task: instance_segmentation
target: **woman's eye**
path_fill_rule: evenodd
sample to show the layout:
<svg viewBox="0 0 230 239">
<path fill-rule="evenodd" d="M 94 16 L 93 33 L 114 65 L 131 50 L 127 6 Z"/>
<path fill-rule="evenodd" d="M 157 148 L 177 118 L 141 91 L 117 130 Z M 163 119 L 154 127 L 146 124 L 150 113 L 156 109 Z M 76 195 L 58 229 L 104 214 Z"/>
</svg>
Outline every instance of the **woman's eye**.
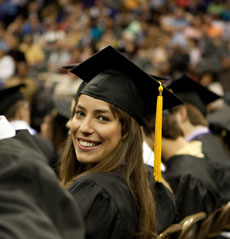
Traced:
<svg viewBox="0 0 230 239">
<path fill-rule="evenodd" d="M 76 115 L 79 119 L 79 117 L 83 117 L 84 116 L 84 112 L 80 111 L 76 111 Z"/>
<path fill-rule="evenodd" d="M 100 116 L 97 118 L 101 121 L 109 121 L 109 118 L 104 116 Z"/>
</svg>

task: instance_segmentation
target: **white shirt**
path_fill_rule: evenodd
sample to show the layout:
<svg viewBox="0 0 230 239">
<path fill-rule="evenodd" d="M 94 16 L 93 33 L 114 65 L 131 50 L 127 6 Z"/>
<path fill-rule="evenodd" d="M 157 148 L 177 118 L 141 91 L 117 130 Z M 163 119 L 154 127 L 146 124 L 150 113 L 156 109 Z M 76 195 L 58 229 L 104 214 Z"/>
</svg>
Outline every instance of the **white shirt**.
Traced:
<svg viewBox="0 0 230 239">
<path fill-rule="evenodd" d="M 25 129 L 28 130 L 31 135 L 34 135 L 38 132 L 35 129 L 31 128 L 27 122 L 22 120 L 13 120 L 15 121 L 10 121 L 10 123 L 14 130 L 21 130 Z"/>
<path fill-rule="evenodd" d="M 152 167 L 154 167 L 154 153 L 147 144 L 146 142 L 143 142 L 143 157 L 144 163 Z M 161 162 L 161 171 L 165 171 L 165 167 Z"/>
<path fill-rule="evenodd" d="M 16 135 L 15 131 L 8 121 L 7 120 L 4 115 L 0 115 L 0 140 L 3 139 L 14 137 Z"/>
</svg>

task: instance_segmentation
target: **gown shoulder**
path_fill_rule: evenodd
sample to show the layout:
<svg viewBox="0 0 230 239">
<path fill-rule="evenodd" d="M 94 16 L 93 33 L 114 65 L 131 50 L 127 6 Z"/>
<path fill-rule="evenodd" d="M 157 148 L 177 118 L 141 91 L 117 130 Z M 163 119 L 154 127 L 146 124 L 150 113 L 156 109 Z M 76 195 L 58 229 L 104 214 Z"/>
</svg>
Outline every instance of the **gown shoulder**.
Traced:
<svg viewBox="0 0 230 239">
<path fill-rule="evenodd" d="M 85 221 L 86 231 L 86 238 L 109 238 L 113 239 L 126 238 L 134 238 L 137 221 L 136 204 L 121 172 L 113 172 L 101 173 L 89 173 L 76 180 L 68 189 L 73 195 L 76 200 L 79 204 Z"/>
</svg>

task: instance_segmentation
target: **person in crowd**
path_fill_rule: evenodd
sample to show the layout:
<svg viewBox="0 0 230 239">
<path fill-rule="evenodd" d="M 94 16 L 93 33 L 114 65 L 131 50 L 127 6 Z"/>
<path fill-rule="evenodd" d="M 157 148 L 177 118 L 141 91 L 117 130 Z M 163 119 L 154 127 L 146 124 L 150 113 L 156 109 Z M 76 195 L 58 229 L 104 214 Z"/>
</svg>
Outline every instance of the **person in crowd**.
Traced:
<svg viewBox="0 0 230 239">
<path fill-rule="evenodd" d="M 230 158 L 230 107 L 227 105 L 223 108 L 209 113 L 206 118 L 209 124 L 209 126 L 212 132 L 217 138 L 220 142 L 224 148 Z"/>
<path fill-rule="evenodd" d="M 55 174 L 47 164 L 46 159 L 36 143 L 33 137 L 27 130 L 15 131 L 7 120 L 4 115 L 0 115 L 0 206 L 0 232 L 1 238 L 7 239 L 11 239 L 15 238 L 20 239 L 30 238 L 39 239 L 68 239 L 73 238 L 84 239 L 85 235 L 83 219 L 77 204 L 70 193 L 61 187 Z"/>
<path fill-rule="evenodd" d="M 80 91 L 80 95 L 74 107 L 73 115 L 69 123 L 70 133 L 63 156 L 60 169 L 60 177 L 62 185 L 69 190 L 81 205 L 81 210 L 85 221 L 87 238 L 152 238 L 156 238 L 155 211 L 154 199 L 150 189 L 147 175 L 142 156 L 142 137 L 140 127 L 143 122 L 144 116 L 149 114 L 156 110 L 156 100 L 160 84 L 152 78 L 119 52 L 109 45 L 75 67 L 70 71 L 87 83 L 85 87 Z M 165 108 L 169 107 L 180 102 L 171 92 L 164 88 Z"/>
<path fill-rule="evenodd" d="M 15 62 L 13 58 L 9 55 L 8 56 L 5 50 L 0 48 L 0 88 L 3 88 L 4 85 L 7 80 L 14 75 L 15 71 Z"/>
<path fill-rule="evenodd" d="M 224 163 L 229 161 L 229 157 L 222 146 L 218 141 L 214 135 L 210 130 L 207 120 L 205 119 L 206 111 L 206 106 L 210 103 L 220 98 L 219 96 L 209 90 L 205 87 L 201 86 L 199 83 L 194 81 L 190 78 L 186 76 L 184 76 L 179 79 L 174 81 L 170 84 L 168 86 L 175 94 L 183 100 L 185 104 L 177 107 L 173 108 L 173 113 L 175 114 L 177 122 L 180 126 L 185 137 L 186 141 L 198 140 L 202 142 L 202 150 L 204 154 L 208 157 L 208 159 L 214 163 L 216 162 L 220 162 Z"/>
<path fill-rule="evenodd" d="M 65 99 L 60 99 L 56 98 L 58 99 L 53 99 L 51 108 L 47 113 L 44 118 L 44 120 L 40 127 L 40 132 L 42 136 L 50 140 L 55 146 L 56 150 L 60 153 L 62 150 L 63 145 L 65 141 L 65 139 L 68 133 L 68 128 L 67 130 L 66 124 L 69 119 L 71 116 L 71 100 Z"/>
<path fill-rule="evenodd" d="M 30 126 L 30 107 L 29 103 L 25 98 L 20 89 L 24 87 L 24 84 L 19 84 L 12 87 L 5 88 L 0 91 L 0 114 L 5 115 L 7 119 L 15 130 L 27 129 L 33 136 L 39 147 L 42 151 L 46 157 L 51 167 L 56 163 L 57 155 L 54 147 L 50 141 L 41 136 L 39 132 L 38 132 Z"/>
<path fill-rule="evenodd" d="M 71 116 L 71 100 L 65 99 L 61 99 L 55 98 L 52 102 L 52 106 L 51 104 L 50 109 L 45 115 L 42 123 L 40 126 L 40 133 L 43 137 L 52 142 L 54 146 L 57 153 L 57 158 L 56 163 L 52 165 L 52 167 L 58 175 L 59 164 L 60 166 L 60 160 L 68 133 L 68 127 L 66 127 L 66 125 Z"/>
<path fill-rule="evenodd" d="M 4 87 L 11 87 L 19 84 L 21 83 L 26 85 L 21 89 L 23 94 L 30 104 L 32 104 L 35 98 L 37 91 L 38 87 L 38 83 L 34 77 L 30 76 L 29 71 L 30 68 L 26 61 L 18 61 L 20 62 L 16 62 L 16 72 L 14 76 L 10 78 L 5 82 Z"/>
<path fill-rule="evenodd" d="M 162 159 L 166 166 L 166 170 L 163 174 L 165 178 L 172 188 L 175 195 L 178 215 L 178 220 L 180 221 L 187 216 L 203 211 L 207 213 L 211 213 L 225 203 L 229 201 L 229 173 L 230 165 L 220 167 L 216 165 L 214 166 L 208 163 L 207 156 L 203 154 L 202 149 L 201 141 L 193 141 L 187 142 L 183 136 L 183 133 L 177 122 L 174 115 L 169 113 L 167 116 L 163 116 L 162 129 Z"/>
</svg>

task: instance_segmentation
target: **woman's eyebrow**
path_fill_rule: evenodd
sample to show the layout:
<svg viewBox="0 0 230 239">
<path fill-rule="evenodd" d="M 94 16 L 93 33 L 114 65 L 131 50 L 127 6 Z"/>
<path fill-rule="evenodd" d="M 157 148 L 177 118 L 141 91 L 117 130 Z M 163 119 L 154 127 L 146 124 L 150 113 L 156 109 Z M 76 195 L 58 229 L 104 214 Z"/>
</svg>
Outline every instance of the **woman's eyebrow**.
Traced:
<svg viewBox="0 0 230 239">
<path fill-rule="evenodd" d="M 78 105 L 75 107 L 83 110 L 86 109 L 82 106 L 78 104 Z"/>
<path fill-rule="evenodd" d="M 111 111 L 107 109 L 95 109 L 94 112 L 95 114 L 106 113 L 111 113 Z M 86 108 L 81 105 L 77 105 L 76 108 L 77 110 L 77 108 L 82 110 L 86 110 L 84 109 Z"/>
<path fill-rule="evenodd" d="M 93 111 L 97 114 L 104 113 L 112 113 L 108 110 L 102 109 L 97 109 Z"/>
</svg>

